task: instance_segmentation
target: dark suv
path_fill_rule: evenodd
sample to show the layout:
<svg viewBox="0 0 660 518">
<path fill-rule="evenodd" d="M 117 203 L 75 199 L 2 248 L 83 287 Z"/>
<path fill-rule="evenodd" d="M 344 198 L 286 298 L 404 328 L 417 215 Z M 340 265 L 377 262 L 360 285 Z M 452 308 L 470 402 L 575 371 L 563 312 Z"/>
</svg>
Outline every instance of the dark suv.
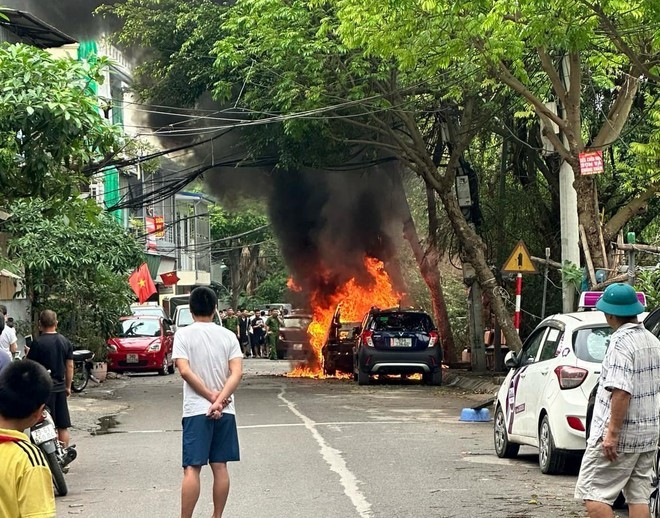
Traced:
<svg viewBox="0 0 660 518">
<path fill-rule="evenodd" d="M 442 385 L 442 350 L 437 331 L 430 316 L 422 311 L 396 308 L 387 310 L 372 309 L 365 317 L 359 331 L 354 354 L 354 378 L 361 386 L 369 383 L 371 374 L 402 374 L 422 373 L 425 384 Z"/>
<path fill-rule="evenodd" d="M 353 366 L 353 351 L 357 334 L 356 330 L 360 328 L 360 322 L 343 322 L 341 318 L 341 304 L 339 304 L 336 309 L 329 329 L 327 339 L 322 349 L 322 353 L 324 361 L 323 370 L 326 375 L 335 375 L 337 370 L 350 373 Z"/>
</svg>

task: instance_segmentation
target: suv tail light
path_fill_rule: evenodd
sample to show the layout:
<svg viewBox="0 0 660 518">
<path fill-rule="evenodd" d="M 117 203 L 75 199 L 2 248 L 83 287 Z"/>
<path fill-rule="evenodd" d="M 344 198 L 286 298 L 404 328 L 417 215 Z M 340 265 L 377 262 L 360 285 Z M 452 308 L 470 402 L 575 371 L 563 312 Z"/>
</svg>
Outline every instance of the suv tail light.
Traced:
<svg viewBox="0 0 660 518">
<path fill-rule="evenodd" d="M 569 366 L 558 366 L 554 371 L 557 376 L 561 390 L 575 388 L 582 384 L 588 374 L 587 370 L 582 368 Z"/>
<path fill-rule="evenodd" d="M 362 334 L 362 338 L 363 342 L 366 346 L 373 347 L 374 347 L 373 339 L 372 338 L 373 332 L 371 331 L 364 331 Z"/>
<path fill-rule="evenodd" d="M 437 332 L 432 330 L 429 334 L 429 340 L 428 347 L 430 348 L 435 346 L 438 341 L 439 336 Z"/>
</svg>

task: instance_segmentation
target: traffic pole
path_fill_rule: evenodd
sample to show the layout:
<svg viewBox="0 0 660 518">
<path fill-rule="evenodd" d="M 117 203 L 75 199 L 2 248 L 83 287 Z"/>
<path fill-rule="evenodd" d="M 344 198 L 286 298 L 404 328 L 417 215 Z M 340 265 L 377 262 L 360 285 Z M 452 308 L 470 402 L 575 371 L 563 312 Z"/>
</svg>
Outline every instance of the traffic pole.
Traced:
<svg viewBox="0 0 660 518">
<path fill-rule="evenodd" d="M 514 322 L 514 326 L 518 334 L 520 330 L 521 316 L 521 306 L 522 284 L 522 273 L 517 273 L 516 282 L 516 294 L 515 305 Z"/>
</svg>

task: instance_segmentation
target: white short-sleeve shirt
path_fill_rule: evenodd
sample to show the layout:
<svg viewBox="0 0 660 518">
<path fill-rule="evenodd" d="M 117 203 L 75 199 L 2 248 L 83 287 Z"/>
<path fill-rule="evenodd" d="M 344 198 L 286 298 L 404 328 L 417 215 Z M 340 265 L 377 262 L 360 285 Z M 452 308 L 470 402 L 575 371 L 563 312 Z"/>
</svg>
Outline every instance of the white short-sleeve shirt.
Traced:
<svg viewBox="0 0 660 518">
<path fill-rule="evenodd" d="M 214 323 L 196 322 L 190 325 L 177 330 L 174 337 L 173 359 L 184 359 L 188 360 L 191 370 L 203 381 L 207 388 L 218 391 L 222 390 L 230 374 L 229 361 L 236 358 L 244 358 L 236 334 Z M 206 399 L 198 394 L 184 380 L 183 401 L 183 418 L 206 414 L 211 403 Z M 232 396 L 232 402 L 222 412 L 236 414 Z"/>
<path fill-rule="evenodd" d="M 17 342 L 17 337 L 15 329 L 6 325 L 4 329 L 0 335 L 0 349 L 7 351 L 5 352 L 10 352 L 10 345 Z"/>
</svg>

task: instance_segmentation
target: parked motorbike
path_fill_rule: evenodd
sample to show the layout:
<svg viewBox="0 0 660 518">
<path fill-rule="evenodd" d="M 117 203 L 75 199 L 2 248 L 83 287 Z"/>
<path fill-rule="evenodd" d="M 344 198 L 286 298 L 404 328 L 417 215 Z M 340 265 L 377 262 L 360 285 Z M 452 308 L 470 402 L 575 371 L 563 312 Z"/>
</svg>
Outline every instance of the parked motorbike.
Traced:
<svg viewBox="0 0 660 518">
<path fill-rule="evenodd" d="M 76 458 L 77 454 L 74 446 L 70 446 L 65 449 L 58 439 L 57 432 L 55 425 L 47 407 L 43 412 L 41 420 L 30 428 L 30 437 L 33 443 L 41 449 L 46 459 L 52 475 L 53 484 L 56 492 L 59 496 L 65 496 L 68 490 L 64 475 L 68 470 L 68 465 Z"/>
<path fill-rule="evenodd" d="M 85 389 L 90 378 L 97 383 L 100 381 L 92 375 L 94 353 L 88 350 L 76 350 L 73 352 L 74 370 L 72 384 L 72 391 L 78 393 Z"/>
</svg>

